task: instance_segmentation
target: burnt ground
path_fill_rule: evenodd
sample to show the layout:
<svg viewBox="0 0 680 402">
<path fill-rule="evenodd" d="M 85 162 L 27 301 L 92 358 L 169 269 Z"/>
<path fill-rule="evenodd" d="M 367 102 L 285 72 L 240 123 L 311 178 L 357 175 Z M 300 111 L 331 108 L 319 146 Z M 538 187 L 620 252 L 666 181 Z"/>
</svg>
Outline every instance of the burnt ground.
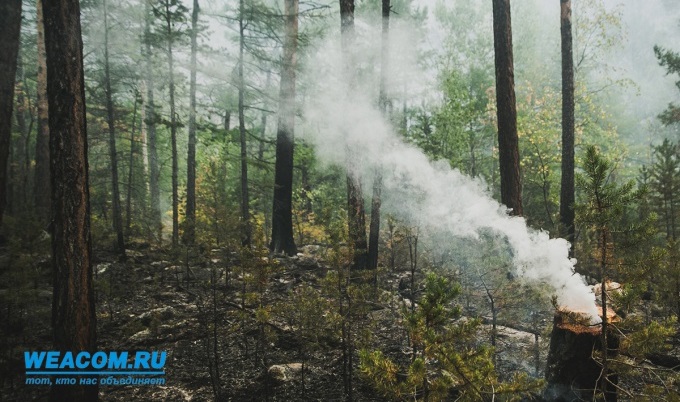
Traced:
<svg viewBox="0 0 680 402">
<path fill-rule="evenodd" d="M 313 257 L 283 258 L 273 264 L 258 256 L 271 268 L 259 295 L 257 279 L 246 271 L 246 298 L 242 298 L 243 283 L 238 254 L 220 250 L 204 251 L 202 257 L 185 255 L 171 258 L 165 250 L 145 249 L 127 250 L 127 261 L 119 263 L 114 255 L 98 252 L 94 261 L 98 314 L 98 350 L 164 350 L 168 352 L 165 385 L 151 386 L 100 385 L 101 401 L 211 401 L 216 399 L 237 401 L 286 400 L 344 400 L 340 348 L 333 336 L 319 337 L 317 348 L 304 351 L 306 359 L 301 359 L 301 341 L 276 308 L 289 309 L 283 302 L 294 288 L 304 283 L 315 287 L 327 270 Z M 0 328 L 2 380 L 0 395 L 3 401 L 47 400 L 49 386 L 25 385 L 23 354 L 24 350 L 49 350 L 51 345 L 50 319 L 51 297 L 49 263 L 47 256 L 33 257 L 36 261 L 29 283 L 11 277 L 0 290 L 0 297 L 3 301 L 1 321 L 8 323 Z M 358 400 L 379 400 L 355 379 L 355 393 Z M 3 255 L 3 276 L 17 269 L 17 258 Z M 258 305 L 268 305 L 268 319 L 258 321 Z M 280 368 L 278 373 L 268 374 L 269 368 L 278 364 L 291 366 Z M 384 340 L 389 343 L 390 335 L 383 335 Z M 304 384 L 301 364 L 304 360 Z"/>
<path fill-rule="evenodd" d="M 285 325 L 270 324 L 263 330 L 253 318 L 253 308 L 247 300 L 245 312 L 241 307 L 241 282 L 237 272 L 228 272 L 227 266 L 238 262 L 236 257 L 229 255 L 230 262 L 225 262 L 222 250 L 214 250 L 202 258 L 191 258 L 188 272 L 186 260 L 173 263 L 164 250 L 128 250 L 126 262 L 117 262 L 115 256 L 100 252 L 95 259 L 98 317 L 98 350 L 168 350 L 166 366 L 166 384 L 158 386 L 99 386 L 102 401 L 208 401 L 216 399 L 213 384 L 220 390 L 220 400 L 299 400 L 303 395 L 299 372 L 278 381 L 267 374 L 267 368 L 274 364 L 300 362 L 297 343 L 287 335 Z M 48 260 L 43 261 L 35 264 L 37 279 L 25 289 L 14 289 L 4 285 L 0 292 L 3 301 L 2 318 L 6 324 L 0 330 L 2 353 L 2 401 L 47 400 L 49 386 L 25 385 L 23 350 L 49 350 L 51 343 L 50 321 L 51 307 L 51 293 Z M 309 353 L 305 376 L 304 399 L 323 400 L 343 399 L 342 383 L 337 367 L 338 352 L 322 353 Z M 291 263 L 271 275 L 266 304 L 275 305 L 275 298 L 284 298 L 293 283 L 300 282 L 300 277 L 317 275 Z M 215 354 L 218 358 L 219 380 L 210 376 L 211 366 L 214 372 Z M 18 260 L 4 256 L 5 269 L 14 270 L 10 263 Z M 211 284 L 212 273 L 216 278 L 215 285 Z M 211 342 L 218 339 L 217 350 Z M 266 344 L 258 340 L 266 338 Z"/>
<path fill-rule="evenodd" d="M 172 256 L 166 251 L 141 245 L 128 251 L 125 263 L 105 251 L 97 253 L 94 263 L 98 313 L 98 350 L 164 350 L 168 352 L 164 385 L 100 385 L 100 401 L 303 401 L 345 401 L 339 327 L 333 324 L 323 304 L 331 300 L 330 296 L 324 298 L 324 280 L 331 271 L 322 248 L 314 246 L 303 247 L 304 254 L 291 258 L 268 259 L 265 252 L 250 259 L 249 267 L 243 267 L 238 254 L 224 249 L 204 250 Z M 23 259 L 0 254 L 3 280 L 0 284 L 0 317 L 5 324 L 0 329 L 1 400 L 6 401 L 47 400 L 49 386 L 25 385 L 23 354 L 24 350 L 49 350 L 51 345 L 50 319 L 51 307 L 50 269 L 47 256 L 30 255 L 32 269 L 17 270 Z M 381 287 L 388 290 L 355 328 L 357 340 L 365 333 L 371 333 L 371 346 L 393 356 L 408 358 L 408 341 L 400 322 L 400 309 L 407 301 L 397 292 L 406 272 L 382 272 Z M 547 343 L 540 337 L 537 351 L 533 334 L 501 325 L 497 340 L 497 368 L 502 378 L 520 370 L 542 377 Z M 352 384 L 355 400 L 364 401 L 384 400 L 355 375 Z M 305 287 L 319 291 L 320 299 L 295 304 L 291 300 Z M 479 343 L 488 343 L 489 325 L 483 325 Z M 312 317 L 302 324 L 294 318 Z"/>
</svg>

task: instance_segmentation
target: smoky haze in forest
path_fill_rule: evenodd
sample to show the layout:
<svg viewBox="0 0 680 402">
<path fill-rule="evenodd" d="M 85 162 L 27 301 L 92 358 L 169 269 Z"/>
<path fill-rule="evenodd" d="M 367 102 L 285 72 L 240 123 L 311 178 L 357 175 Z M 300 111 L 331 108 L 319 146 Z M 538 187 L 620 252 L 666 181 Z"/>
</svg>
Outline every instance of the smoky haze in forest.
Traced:
<svg viewBox="0 0 680 402">
<path fill-rule="evenodd" d="M 364 197 L 369 198 L 373 179 L 378 171 L 382 174 L 383 186 L 382 198 L 384 211 L 415 227 L 432 241 L 430 247 L 442 253 L 454 246 L 457 238 L 479 239 L 490 235 L 508 246 L 512 261 L 512 275 L 528 283 L 546 283 L 553 287 L 561 305 L 575 311 L 582 311 L 596 318 L 595 296 L 580 275 L 574 273 L 574 262 L 568 258 L 568 243 L 562 239 L 550 239 L 547 233 L 528 228 L 524 219 L 509 216 L 505 207 L 494 200 L 483 181 L 466 176 L 443 161 L 430 161 L 422 151 L 400 138 L 378 107 L 376 102 L 379 77 L 379 64 L 371 61 L 379 54 L 379 41 L 370 41 L 361 35 L 369 34 L 373 38 L 379 37 L 379 30 L 358 23 L 357 38 L 352 55 L 342 54 L 337 35 L 330 35 L 329 39 L 316 46 L 317 50 L 308 61 L 306 75 L 313 78 L 315 91 L 308 96 L 303 112 L 307 125 L 304 131 L 305 139 L 312 142 L 320 159 L 327 163 L 343 166 L 362 179 Z M 413 83 L 426 79 L 424 71 L 408 61 L 417 59 L 408 55 L 410 46 L 391 47 L 390 75 L 407 77 Z M 391 26 L 391 38 L 411 38 L 419 36 L 411 28 Z M 342 66 L 350 55 L 358 72 L 346 76 Z M 396 80 L 388 80 L 395 88 L 387 89 L 397 94 L 403 84 Z M 487 270 L 500 270 L 499 266 L 487 266 Z"/>
</svg>

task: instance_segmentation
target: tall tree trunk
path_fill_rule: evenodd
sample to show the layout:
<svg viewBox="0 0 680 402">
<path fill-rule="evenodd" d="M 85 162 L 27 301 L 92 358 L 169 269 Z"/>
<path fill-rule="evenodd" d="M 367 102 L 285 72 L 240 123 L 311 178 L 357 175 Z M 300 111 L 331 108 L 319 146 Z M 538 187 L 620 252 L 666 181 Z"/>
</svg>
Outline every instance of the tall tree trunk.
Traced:
<svg viewBox="0 0 680 402">
<path fill-rule="evenodd" d="M 258 154 L 257 159 L 260 163 L 264 161 L 265 143 L 267 123 L 267 119 L 269 112 L 266 110 L 262 110 L 260 121 L 261 129 L 261 139 L 258 143 Z M 271 70 L 268 70 L 267 73 L 265 88 L 270 88 L 271 84 Z M 263 109 L 267 109 L 269 107 L 266 95 L 263 100 Z M 284 61 L 282 59 L 282 64 Z M 263 211 L 267 208 L 265 207 Z M 282 71 L 283 73 L 283 66 Z"/>
<path fill-rule="evenodd" d="M 172 19 L 170 8 L 170 2 L 165 2 L 166 33 L 167 37 L 167 52 L 168 62 L 169 84 L 170 118 L 171 130 L 171 156 L 172 170 L 171 174 L 172 186 L 172 244 L 173 248 L 177 247 L 179 241 L 178 206 L 178 163 L 177 140 L 177 127 L 175 97 L 175 90 L 174 69 Z"/>
<path fill-rule="evenodd" d="M 368 247 L 366 235 L 365 213 L 363 195 L 359 174 L 355 170 L 353 166 L 347 166 L 348 171 L 347 176 L 348 225 L 349 233 L 349 240 L 353 247 L 353 270 L 362 270 L 366 268 L 368 263 L 367 258 L 367 251 Z M 353 55 L 355 45 L 354 14 L 355 5 L 353 0 L 340 0 L 341 30 L 341 43 L 343 54 L 345 55 L 344 66 L 345 79 L 348 81 L 348 96 L 351 96 L 351 92 L 355 86 L 353 69 L 354 69 Z"/>
<path fill-rule="evenodd" d="M 45 19 L 45 38 L 47 61 L 47 88 L 49 108 L 51 180 L 53 221 L 52 229 L 53 295 L 52 321 L 55 349 L 61 351 L 85 351 L 94 352 L 96 345 L 96 315 L 92 277 L 90 219 L 85 94 L 79 0 L 42 0 Z M 51 386 L 50 401 L 96 401 L 98 397 L 98 385 Z"/>
<path fill-rule="evenodd" d="M 38 61 L 37 82 L 36 86 L 37 90 L 37 101 L 38 127 L 36 139 L 34 181 L 33 185 L 34 191 L 34 201 L 36 213 L 38 218 L 43 225 L 46 227 L 50 219 L 50 204 L 49 197 L 44 195 L 51 193 L 50 186 L 49 171 L 50 167 L 49 163 L 49 124 L 47 94 L 47 80 L 43 13 L 41 0 L 37 0 L 37 57 Z"/>
<path fill-rule="evenodd" d="M 7 200 L 6 188 L 8 184 L 7 165 L 9 155 L 11 132 L 11 123 L 18 52 L 20 41 L 21 9 L 21 0 L 3 0 L 0 4 L 0 46 L 0 227 L 2 224 L 2 220 Z"/>
<path fill-rule="evenodd" d="M 371 218 L 369 228 L 368 259 L 368 268 L 373 270 L 377 269 L 378 261 L 380 222 L 381 194 L 382 186 L 382 175 L 378 171 L 374 180 L 371 208 Z M 391 5 L 389 0 L 382 0 L 382 33 L 381 56 L 381 69 L 379 101 L 384 117 L 387 118 L 388 108 L 388 101 L 386 91 L 386 83 L 388 71 L 389 47 L 389 21 Z"/>
<path fill-rule="evenodd" d="M 244 79 L 244 54 L 245 46 L 244 39 L 245 30 L 244 17 L 245 9 L 244 0 L 240 0 L 239 5 L 239 53 L 238 76 L 238 112 L 239 126 L 240 148 L 241 182 L 241 209 L 242 231 L 241 237 L 242 241 L 242 246 L 250 247 L 252 234 L 250 219 L 249 202 L 248 179 L 247 152 L 247 146 L 244 110 L 245 82 Z"/>
<path fill-rule="evenodd" d="M 275 180 L 272 221 L 272 234 L 270 250 L 276 253 L 284 253 L 291 256 L 297 253 L 293 235 L 292 212 L 292 195 L 294 160 L 294 146 L 295 102 L 296 93 L 295 80 L 296 56 L 298 33 L 298 0 L 285 0 L 286 32 L 280 86 L 280 96 L 276 151 Z"/>
<path fill-rule="evenodd" d="M 574 224 L 575 216 L 574 206 L 575 198 L 574 169 L 574 151 L 575 143 L 574 126 L 575 122 L 574 107 L 574 69 L 572 43 L 571 14 L 571 0 L 560 0 L 561 6 L 561 41 L 562 63 L 562 151 L 561 174 L 560 213 L 561 230 L 566 239 L 571 243 L 570 256 L 573 256 L 573 245 L 575 238 L 575 228 Z"/>
<path fill-rule="evenodd" d="M 146 92 L 145 113 L 146 117 L 145 121 L 147 133 L 147 144 L 148 154 L 151 216 L 151 223 L 154 235 L 157 237 L 158 241 L 162 240 L 162 224 L 160 204 L 160 173 L 158 161 L 156 130 L 156 115 L 154 101 L 154 81 L 151 42 L 151 31 L 150 26 L 152 18 L 152 14 L 150 4 L 150 0 L 142 0 L 145 4 L 145 52 L 144 56 L 145 60 L 146 75 L 145 77 L 147 94 Z"/>
<path fill-rule="evenodd" d="M 146 124 L 145 125 L 146 117 L 145 99 L 146 93 L 145 82 L 141 81 L 141 92 L 136 91 L 138 99 L 140 119 L 139 130 L 140 134 L 139 145 L 141 149 L 142 173 L 143 181 L 145 183 L 144 187 L 144 194 L 139 198 L 146 201 L 150 191 L 148 178 L 149 176 L 149 169 L 148 162 L 149 164 L 148 144 Z"/>
<path fill-rule="evenodd" d="M 497 110 L 500 176 L 501 186 L 501 202 L 512 209 L 512 214 L 520 216 L 523 214 L 521 197 L 520 164 L 518 145 L 516 103 L 514 84 L 514 74 L 512 40 L 510 0 L 493 0 L 493 19 Z"/>
<path fill-rule="evenodd" d="M 122 215 L 120 199 L 117 153 L 116 149 L 115 130 L 115 122 L 113 98 L 111 85 L 109 53 L 108 48 L 108 16 L 107 1 L 104 0 L 103 4 L 104 10 L 104 65 L 107 118 L 109 137 L 109 153 L 111 169 L 112 189 L 112 212 L 113 228 L 116 234 L 116 250 L 120 255 L 124 255 L 125 249 Z"/>
<path fill-rule="evenodd" d="M 268 204 L 273 201 L 267 197 L 268 194 L 264 186 L 259 195 L 259 199 L 263 213 L 262 231 L 265 236 L 265 243 L 269 245 L 271 244 L 269 235 L 271 234 L 272 223 L 271 222 L 273 218 L 268 212 Z M 261 139 L 258 143 L 258 149 L 257 160 L 260 164 L 264 162 L 264 157 L 266 141 L 268 117 L 269 112 L 267 110 L 262 110 L 260 119 L 261 133 Z M 265 88 L 270 88 L 271 84 L 271 70 L 268 70 Z M 263 109 L 267 109 L 268 107 L 267 96 L 263 100 Z"/>
<path fill-rule="evenodd" d="M 138 93 L 136 90 L 134 100 L 133 113 L 132 126 L 130 134 L 130 149 L 129 162 L 128 177 L 126 197 L 126 227 L 125 225 L 126 234 L 129 238 L 131 227 L 132 205 L 133 177 L 134 179 L 134 159 L 136 144 L 135 140 L 138 98 Z"/>
<path fill-rule="evenodd" d="M 20 135 L 16 140 L 16 173 L 13 177 L 12 180 L 18 191 L 15 191 L 16 200 L 15 205 L 17 205 L 16 212 L 21 213 L 23 215 L 27 213 L 28 201 L 28 178 L 30 167 L 30 161 L 29 148 L 31 125 L 27 125 L 27 118 L 26 113 L 30 114 L 30 97 L 27 92 L 23 56 L 20 48 L 17 58 L 16 83 L 15 94 L 16 92 L 16 108 L 14 111 L 18 130 Z"/>
<path fill-rule="evenodd" d="M 195 222 L 196 204 L 195 195 L 196 173 L 196 95 L 197 45 L 198 25 L 199 5 L 198 0 L 194 0 L 192 14 L 191 41 L 190 82 L 190 104 L 188 130 L 187 182 L 186 221 L 184 236 L 185 243 L 190 245 L 194 243 L 195 239 Z"/>
</svg>

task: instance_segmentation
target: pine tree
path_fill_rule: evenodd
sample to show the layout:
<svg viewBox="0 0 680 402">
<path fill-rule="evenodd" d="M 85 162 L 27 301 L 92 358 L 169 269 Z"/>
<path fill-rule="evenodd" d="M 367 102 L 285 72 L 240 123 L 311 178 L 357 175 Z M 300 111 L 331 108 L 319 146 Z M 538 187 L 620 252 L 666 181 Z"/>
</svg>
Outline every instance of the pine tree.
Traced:
<svg viewBox="0 0 680 402">
<path fill-rule="evenodd" d="M 286 0 L 285 4 L 286 24 L 286 31 L 280 88 L 279 114 L 276 150 L 275 182 L 273 203 L 272 224 L 272 233 L 270 250 L 277 253 L 284 253 L 288 255 L 295 255 L 297 251 L 293 235 L 292 210 L 292 194 L 293 180 L 295 109 L 295 80 L 296 56 L 298 37 L 298 0 Z"/>
<path fill-rule="evenodd" d="M 668 74 L 675 74 L 680 75 L 680 54 L 658 46 L 654 46 L 654 52 L 661 66 L 666 68 Z M 658 116 L 664 124 L 668 125 L 680 123 L 680 107 L 672 103 L 671 103 L 664 112 L 663 112 Z M 676 85 L 680 90 L 680 81 L 676 81 Z"/>
<path fill-rule="evenodd" d="M 43 0 L 43 7 L 45 18 L 45 39 L 47 59 L 47 89 L 49 109 L 51 178 L 53 222 L 52 227 L 53 298 L 52 313 L 52 322 L 55 350 L 76 352 L 83 351 L 94 352 L 96 345 L 96 315 L 92 273 L 86 115 L 82 44 L 79 0 Z M 65 386 L 52 385 L 50 401 L 98 401 L 98 387 L 94 385 L 78 385 Z"/>
<path fill-rule="evenodd" d="M 0 48 L 0 195 L 0 227 L 1 225 L 7 199 L 5 190 L 8 184 L 7 175 L 7 163 L 9 155 L 11 130 L 11 123 L 14 95 L 15 77 L 20 40 L 21 12 L 21 0 L 7 0 L 0 4 Z"/>
<path fill-rule="evenodd" d="M 37 0 L 36 13 L 37 11 L 37 50 L 38 66 L 36 90 L 37 96 L 38 125 L 37 129 L 35 153 L 34 188 L 34 202 L 37 215 L 41 223 L 46 227 L 50 219 L 50 205 L 49 198 L 44 196 L 45 193 L 50 193 L 49 166 L 49 122 L 47 102 L 47 88 L 46 65 L 44 30 L 44 20 L 42 8 L 42 0 Z"/>
<path fill-rule="evenodd" d="M 576 208 L 578 219 L 593 235 L 592 253 L 601 285 L 602 293 L 601 300 L 603 312 L 607 312 L 610 302 L 610 296 L 607 290 L 607 282 L 612 278 L 617 262 L 614 251 L 616 236 L 621 236 L 624 230 L 623 219 L 627 209 L 637 200 L 641 198 L 643 192 L 635 190 L 634 181 L 619 185 L 612 180 L 613 168 L 611 162 L 605 159 L 594 146 L 589 146 L 586 151 L 583 169 L 583 173 L 576 176 L 577 187 L 582 190 L 582 197 Z M 610 334 L 608 314 L 602 313 L 601 344 L 607 346 L 602 348 L 601 364 L 602 368 L 601 392 L 605 394 L 616 393 L 616 387 L 615 378 L 610 371 Z M 629 227 L 626 231 L 633 232 L 637 228 Z M 647 222 L 641 222 L 638 226 L 643 227 Z"/>
<path fill-rule="evenodd" d="M 378 265 L 380 224 L 380 220 L 382 181 L 382 174 L 378 171 L 374 179 L 371 206 L 371 218 L 369 226 L 368 251 L 368 268 L 376 270 Z M 388 101 L 386 90 L 386 84 L 388 73 L 389 45 L 389 20 L 391 9 L 391 4 L 390 0 L 382 0 L 381 5 L 382 24 L 381 53 L 380 86 L 379 91 L 379 101 L 383 114 L 387 118 Z M 376 278 L 377 273 L 374 273 L 374 278 Z"/>
<path fill-rule="evenodd" d="M 521 193 L 520 170 L 520 163 L 518 145 L 516 101 L 515 93 L 510 0 L 493 0 L 493 16 L 496 86 L 497 114 L 499 153 L 499 159 L 501 190 L 501 202 L 512 209 L 511 214 L 520 216 L 523 214 Z"/>
<path fill-rule="evenodd" d="M 109 152 L 111 171 L 112 197 L 112 210 L 113 228 L 116 234 L 116 252 L 122 256 L 125 252 L 125 246 L 123 230 L 122 213 L 120 199 L 118 164 L 118 159 L 116 147 L 116 126 L 110 68 L 109 45 L 109 35 L 108 12 L 107 1 L 104 0 L 103 4 L 104 44 L 104 83 L 106 100 L 107 120 L 109 139 Z"/>
<path fill-rule="evenodd" d="M 362 187 L 360 178 L 353 166 L 348 166 L 347 179 L 347 197 L 348 219 L 349 239 L 353 246 L 353 268 L 356 270 L 362 270 L 366 268 L 368 263 L 367 259 L 368 245 L 366 235 L 365 213 Z M 346 59 L 343 62 L 348 91 L 353 89 L 355 85 L 352 70 L 354 68 L 352 55 L 354 51 L 355 41 L 354 14 L 355 5 L 354 0 L 340 0 L 341 34 L 341 46 Z"/>
<path fill-rule="evenodd" d="M 680 151 L 677 145 L 666 139 L 661 145 L 654 147 L 654 160 L 652 166 L 648 169 L 651 176 L 650 181 L 650 186 L 653 211 L 657 213 L 661 230 L 666 236 L 667 240 L 676 240 L 680 230 Z"/>
<path fill-rule="evenodd" d="M 412 347 L 411 363 L 407 367 L 403 367 L 379 350 L 372 351 L 365 349 L 360 351 L 360 369 L 363 376 L 378 392 L 390 400 L 409 401 L 453 400 L 474 401 L 508 397 L 519 397 L 537 389 L 541 382 L 528 380 L 527 375 L 518 375 L 507 383 L 499 382 L 492 361 L 491 348 L 479 346 L 476 340 L 480 335 L 478 331 L 480 324 L 479 320 L 454 320 L 461 316 L 461 308 L 452 304 L 461 291 L 460 285 L 433 273 L 428 273 L 422 286 L 424 292 L 413 309 L 404 309 L 404 322 Z"/>
<path fill-rule="evenodd" d="M 573 257 L 573 244 L 575 237 L 574 221 L 575 217 L 573 206 L 575 198 L 574 177 L 574 127 L 575 123 L 574 108 L 574 68 L 572 44 L 571 0 L 560 0 L 561 8 L 561 38 L 562 60 L 562 151 L 561 174 L 560 209 L 560 220 L 565 237 L 571 244 L 570 253 Z"/>
<path fill-rule="evenodd" d="M 178 29 L 177 25 L 185 21 L 188 10 L 179 0 L 159 0 L 158 4 L 153 8 L 153 14 L 161 20 L 155 34 L 164 44 L 168 66 L 168 79 L 169 83 L 168 88 L 169 97 L 170 117 L 169 123 L 171 135 L 171 158 L 172 167 L 171 171 L 172 187 L 172 244 L 174 248 L 179 244 L 179 208 L 178 185 L 178 161 L 177 138 L 177 130 L 179 125 L 178 116 L 176 110 L 175 65 L 174 54 L 176 43 L 183 38 L 184 32 Z"/>
<path fill-rule="evenodd" d="M 241 213 L 241 244 L 245 247 L 250 247 L 252 242 L 252 234 L 250 210 L 250 202 L 248 182 L 248 166 L 247 143 L 247 135 L 245 123 L 245 99 L 246 87 L 244 71 L 245 43 L 246 17 L 245 12 L 246 12 L 244 0 L 239 0 L 238 20 L 239 26 L 238 30 L 239 34 L 239 44 L 238 77 L 237 83 L 238 89 L 238 111 L 239 131 L 240 153 L 240 185 L 241 195 L 240 199 Z"/>
<path fill-rule="evenodd" d="M 158 119 L 156 109 L 154 102 L 154 82 L 152 45 L 156 38 L 152 31 L 152 22 L 154 16 L 152 10 L 152 0 L 141 0 L 144 4 L 144 19 L 143 46 L 142 50 L 145 63 L 145 84 L 146 90 L 144 102 L 144 109 L 147 143 L 147 152 L 149 171 L 149 181 L 151 224 L 153 234 L 159 242 L 162 237 L 162 226 L 160 200 L 160 176 L 157 145 L 156 124 Z"/>
<path fill-rule="evenodd" d="M 192 23 L 191 30 L 190 92 L 190 104 L 188 132 L 187 181 L 186 210 L 186 222 L 184 236 L 185 243 L 190 245 L 194 243 L 195 239 L 196 203 L 195 189 L 196 187 L 196 99 L 197 47 L 199 4 L 198 0 L 194 0 L 191 19 Z"/>
</svg>

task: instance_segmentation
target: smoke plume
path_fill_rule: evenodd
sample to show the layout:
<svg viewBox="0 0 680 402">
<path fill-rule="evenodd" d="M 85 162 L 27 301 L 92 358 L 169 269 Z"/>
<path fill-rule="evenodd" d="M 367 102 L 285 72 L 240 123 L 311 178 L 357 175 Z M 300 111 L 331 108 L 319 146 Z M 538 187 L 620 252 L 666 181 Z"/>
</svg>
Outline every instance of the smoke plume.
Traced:
<svg viewBox="0 0 680 402">
<path fill-rule="evenodd" d="M 348 74 L 342 65 L 347 59 L 339 49 L 339 37 L 335 36 L 320 45 L 307 63 L 306 79 L 311 79 L 313 91 L 307 98 L 303 113 L 308 127 L 305 131 L 305 139 L 314 144 L 317 155 L 322 161 L 343 166 L 363 180 L 363 189 L 370 189 L 377 171 L 382 175 L 383 187 L 382 196 L 383 210 L 436 239 L 436 248 L 453 247 L 456 238 L 477 239 L 490 233 L 502 239 L 509 247 L 515 277 L 520 280 L 548 285 L 553 288 L 561 306 L 597 317 L 594 294 L 581 276 L 574 272 L 574 261 L 568 258 L 568 242 L 562 239 L 550 239 L 548 233 L 530 229 L 523 218 L 509 216 L 507 208 L 493 199 L 485 184 L 480 180 L 469 177 L 442 161 L 432 161 L 418 148 L 405 142 L 395 131 L 377 106 L 377 73 L 380 63 L 375 60 L 379 53 L 379 39 L 371 44 L 357 40 L 351 59 L 355 64 L 354 73 Z M 407 62 L 418 58 L 405 56 L 403 47 L 396 53 L 394 46 L 391 51 L 390 72 L 416 81 L 420 80 L 418 66 Z M 399 88 L 388 88 L 388 93 L 398 93 Z M 409 82 L 409 87 L 419 87 L 418 82 Z M 410 37 L 402 32 L 398 37 Z M 373 33 L 372 38 L 379 38 L 379 34 Z M 399 82 L 393 79 L 387 82 Z"/>
</svg>

